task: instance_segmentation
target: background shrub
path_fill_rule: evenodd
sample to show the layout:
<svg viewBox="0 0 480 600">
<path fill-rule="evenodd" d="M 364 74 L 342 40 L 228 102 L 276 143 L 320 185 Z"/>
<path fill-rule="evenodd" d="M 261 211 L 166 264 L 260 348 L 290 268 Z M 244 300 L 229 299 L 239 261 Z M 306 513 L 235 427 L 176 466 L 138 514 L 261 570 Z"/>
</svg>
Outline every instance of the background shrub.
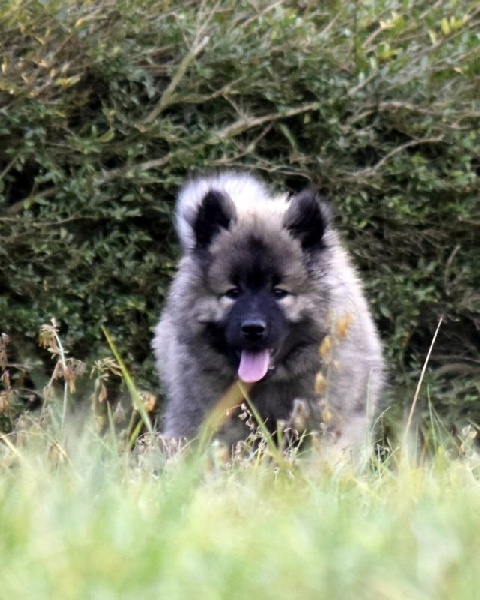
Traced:
<svg viewBox="0 0 480 600">
<path fill-rule="evenodd" d="M 16 362 L 24 363 L 37 386 L 47 357 L 34 346 L 40 324 L 54 316 L 61 322 L 65 344 L 76 358 L 90 359 L 106 353 L 101 324 L 111 330 L 140 385 L 156 387 L 149 343 L 175 263 L 175 241 L 170 220 L 177 185 L 191 169 L 252 167 L 278 186 L 296 190 L 312 182 L 333 200 L 340 227 L 363 274 L 387 347 L 396 406 L 409 402 L 440 315 L 445 315 L 421 398 L 427 415 L 428 403 L 450 423 L 479 419 L 480 374 L 479 141 L 480 11 L 476 2 L 338 2 L 171 2 L 167 0 L 100 0 L 94 3 L 59 0 L 40 3 L 20 0 L 3 2 L 0 8 L 0 327 L 11 335 Z"/>
</svg>

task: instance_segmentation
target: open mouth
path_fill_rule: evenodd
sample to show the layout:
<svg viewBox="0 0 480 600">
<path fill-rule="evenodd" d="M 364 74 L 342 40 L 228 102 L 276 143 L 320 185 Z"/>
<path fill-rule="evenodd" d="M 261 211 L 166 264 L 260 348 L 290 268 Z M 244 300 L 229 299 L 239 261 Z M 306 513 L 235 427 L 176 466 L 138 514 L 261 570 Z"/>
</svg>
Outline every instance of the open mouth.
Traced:
<svg viewBox="0 0 480 600">
<path fill-rule="evenodd" d="M 238 369 L 238 375 L 241 380 L 247 383 L 257 382 L 264 378 L 269 369 L 274 369 L 273 358 L 274 350 L 270 349 L 264 349 L 262 350 L 242 350 L 240 354 L 240 363 Z"/>
</svg>

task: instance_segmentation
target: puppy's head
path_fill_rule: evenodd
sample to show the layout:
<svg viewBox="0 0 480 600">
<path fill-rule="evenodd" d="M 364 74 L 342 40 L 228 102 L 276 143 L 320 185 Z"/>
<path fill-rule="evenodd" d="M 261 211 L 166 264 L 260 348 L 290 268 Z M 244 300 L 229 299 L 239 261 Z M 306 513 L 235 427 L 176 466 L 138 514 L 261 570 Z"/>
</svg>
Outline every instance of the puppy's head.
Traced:
<svg viewBox="0 0 480 600">
<path fill-rule="evenodd" d="M 319 298 L 318 289 L 318 273 L 312 278 L 311 265 L 312 257 L 317 256 L 326 248 L 325 235 L 329 225 L 329 213 L 314 191 L 306 191 L 292 197 L 289 202 L 268 199 L 258 203 L 237 202 L 225 190 L 211 187 L 204 195 L 191 216 L 190 224 L 193 242 L 190 252 L 200 269 L 203 280 L 202 286 L 206 293 L 202 299 L 198 317 L 204 326 L 206 336 L 215 349 L 228 357 L 243 381 L 256 382 L 267 376 L 269 370 L 284 359 L 299 345 L 313 342 L 307 325 L 313 318 Z"/>
</svg>

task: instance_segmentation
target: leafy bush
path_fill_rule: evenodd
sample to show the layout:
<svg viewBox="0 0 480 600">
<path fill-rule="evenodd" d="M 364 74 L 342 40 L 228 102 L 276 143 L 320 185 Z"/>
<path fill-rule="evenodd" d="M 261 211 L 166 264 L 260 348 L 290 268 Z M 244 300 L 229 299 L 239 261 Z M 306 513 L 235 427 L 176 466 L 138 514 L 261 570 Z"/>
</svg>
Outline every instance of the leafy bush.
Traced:
<svg viewBox="0 0 480 600">
<path fill-rule="evenodd" d="M 466 409 L 473 420 L 479 419 L 480 263 L 478 259 L 480 109 L 477 90 L 480 69 L 479 10 L 476 3 L 432 3 L 425 0 L 404 7 L 391 0 L 370 3 L 236 2 L 145 0 L 100 1 L 93 4 L 62 0 L 39 3 L 5 1 L 0 8 L 1 55 L 0 164 L 0 304 L 2 330 L 9 331 L 21 359 L 27 355 L 40 325 L 54 315 L 62 324 L 66 344 L 79 359 L 102 353 L 105 345 L 100 325 L 108 327 L 142 383 L 155 385 L 149 342 L 175 262 L 175 242 L 170 222 L 176 188 L 190 169 L 247 167 L 256 169 L 277 185 L 297 189 L 311 182 L 332 198 L 341 228 L 362 271 L 386 342 L 394 387 L 402 390 L 397 397 L 408 401 L 441 314 L 447 315 L 434 349 L 426 389 L 435 409 L 456 422 Z"/>
</svg>

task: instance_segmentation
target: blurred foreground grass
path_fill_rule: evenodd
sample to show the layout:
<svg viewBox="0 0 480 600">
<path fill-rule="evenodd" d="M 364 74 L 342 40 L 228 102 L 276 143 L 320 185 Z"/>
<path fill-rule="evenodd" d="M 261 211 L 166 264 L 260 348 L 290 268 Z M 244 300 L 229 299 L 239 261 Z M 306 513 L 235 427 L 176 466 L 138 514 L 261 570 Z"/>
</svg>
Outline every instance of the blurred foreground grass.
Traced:
<svg viewBox="0 0 480 600">
<path fill-rule="evenodd" d="M 344 455 L 333 455 L 320 436 L 310 453 L 281 452 L 267 444 L 246 448 L 245 458 L 229 457 L 222 447 L 210 442 L 207 427 L 199 448 L 174 448 L 152 430 L 149 419 L 155 403 L 150 396 L 138 393 L 109 334 L 112 357 L 96 361 L 90 371 L 90 387 L 86 382 L 87 365 L 67 356 L 54 319 L 41 327 L 41 342 L 54 359 L 53 374 L 43 390 L 40 410 L 15 411 L 15 392 L 10 385 L 10 373 L 15 376 L 15 364 L 9 361 L 5 335 L 1 360 L 2 409 L 14 426 L 0 435 L 0 600 L 181 599 L 292 598 L 424 600 L 478 598 L 477 582 L 480 564 L 480 466 L 475 427 L 465 428 L 457 438 L 449 437 L 439 421 L 431 430 L 431 440 L 416 445 L 414 425 L 396 446 L 373 460 L 362 473 Z M 121 377 L 130 395 L 130 410 L 125 411 L 109 397 L 109 376 Z"/>
<path fill-rule="evenodd" d="M 256 598 L 401 599 L 478 598 L 480 508 L 479 461 L 473 447 L 465 446 L 463 458 L 452 459 L 440 447 L 429 462 L 407 460 L 405 452 L 396 452 L 384 463 L 375 464 L 364 474 L 356 474 L 344 460 L 330 465 L 317 455 L 280 468 L 264 460 L 249 460 L 230 466 L 221 458 L 180 454 L 167 460 L 151 438 L 132 453 L 119 450 L 113 436 L 101 437 L 86 423 L 80 432 L 72 430 L 55 431 L 45 413 L 44 422 L 33 422 L 15 435 L 3 436 L 0 445 L 0 599 L 40 599 Z"/>
</svg>

